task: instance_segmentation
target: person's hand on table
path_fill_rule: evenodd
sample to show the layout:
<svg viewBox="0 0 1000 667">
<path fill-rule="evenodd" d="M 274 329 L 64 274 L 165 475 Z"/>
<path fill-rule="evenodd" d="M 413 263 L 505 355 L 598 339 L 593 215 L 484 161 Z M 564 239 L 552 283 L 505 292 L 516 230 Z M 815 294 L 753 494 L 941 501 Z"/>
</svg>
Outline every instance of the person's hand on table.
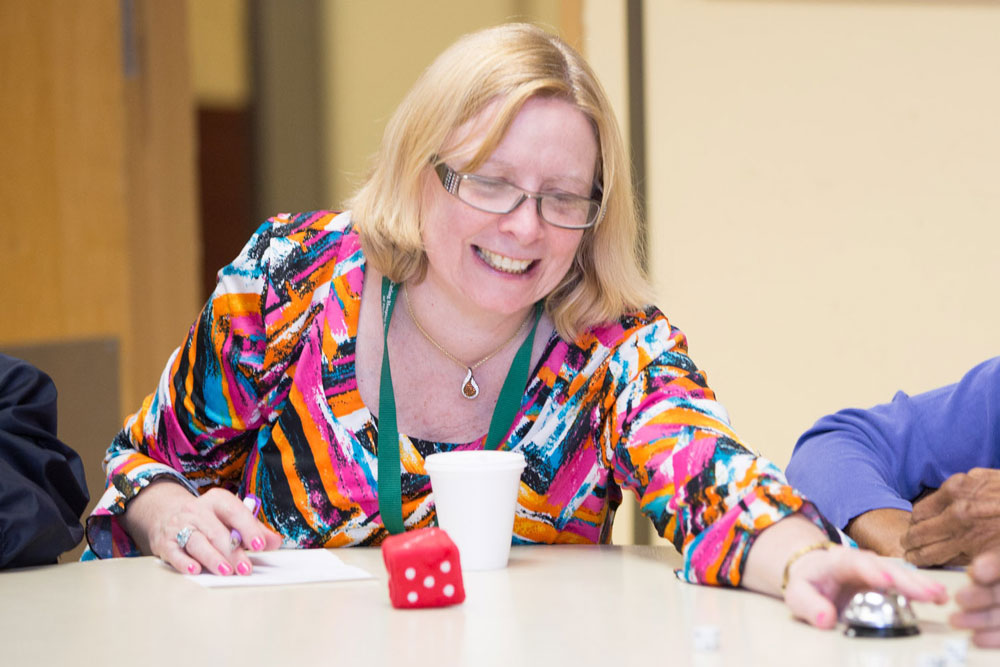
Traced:
<svg viewBox="0 0 1000 667">
<path fill-rule="evenodd" d="M 913 568 L 905 567 L 870 552 L 832 544 L 825 539 L 826 535 L 804 517 L 792 515 L 765 529 L 756 539 L 748 555 L 742 585 L 753 590 L 782 597 L 794 616 L 818 628 L 831 629 L 837 625 L 840 613 L 856 592 L 864 590 L 894 590 L 915 601 L 943 604 L 948 598 L 946 587 Z"/>
<path fill-rule="evenodd" d="M 957 592 L 954 598 L 960 609 L 952 615 L 949 620 L 954 627 L 972 631 L 972 640 L 975 645 L 982 647 L 1000 648 L 1000 550 L 995 550 L 976 557 L 967 570 L 971 583 Z"/>
<path fill-rule="evenodd" d="M 946 587 L 916 570 L 900 566 L 871 552 L 835 545 L 823 550 L 812 551 L 796 559 L 788 569 L 788 583 L 784 593 L 785 602 L 795 616 L 819 628 L 830 629 L 837 625 L 839 614 L 856 592 L 863 590 L 894 590 L 915 601 L 943 604 L 948 598 Z"/>
<path fill-rule="evenodd" d="M 905 559 L 919 566 L 950 565 L 966 565 L 978 555 L 993 549 L 1000 549 L 1000 470 L 976 468 L 966 473 L 960 473 L 950 476 L 939 489 L 914 504 L 910 526 L 902 539 Z"/>
<path fill-rule="evenodd" d="M 250 510 L 231 492 L 221 489 L 213 489 L 200 496 L 194 496 L 179 484 L 165 480 L 154 482 L 140 492 L 130 503 L 122 519 L 125 528 L 143 552 L 158 556 L 181 573 L 198 574 L 203 570 L 222 575 L 240 574 L 247 575 L 252 572 L 252 564 L 245 550 L 256 551 L 272 550 L 281 546 L 282 539 L 254 517 Z M 232 548 L 231 529 L 239 531 L 243 542 Z M 178 535 L 183 531 L 188 534 L 185 546 L 181 546 Z"/>
</svg>

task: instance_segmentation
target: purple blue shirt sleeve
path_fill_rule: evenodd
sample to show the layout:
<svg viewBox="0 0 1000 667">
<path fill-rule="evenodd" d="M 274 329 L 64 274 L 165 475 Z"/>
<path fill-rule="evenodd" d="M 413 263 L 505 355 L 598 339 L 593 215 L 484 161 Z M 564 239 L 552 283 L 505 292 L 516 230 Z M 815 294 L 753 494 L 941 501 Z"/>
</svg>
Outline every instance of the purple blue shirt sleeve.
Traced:
<svg viewBox="0 0 1000 667">
<path fill-rule="evenodd" d="M 799 438 L 786 471 L 789 482 L 812 500 L 832 523 L 843 529 L 853 517 L 874 509 L 892 508 L 910 511 L 914 500 L 923 493 L 939 488 L 949 476 L 975 468 L 1000 468 L 1000 356 L 974 367 L 958 383 L 913 396 L 898 391 L 891 402 L 868 409 L 847 409 L 822 418 Z"/>
</svg>

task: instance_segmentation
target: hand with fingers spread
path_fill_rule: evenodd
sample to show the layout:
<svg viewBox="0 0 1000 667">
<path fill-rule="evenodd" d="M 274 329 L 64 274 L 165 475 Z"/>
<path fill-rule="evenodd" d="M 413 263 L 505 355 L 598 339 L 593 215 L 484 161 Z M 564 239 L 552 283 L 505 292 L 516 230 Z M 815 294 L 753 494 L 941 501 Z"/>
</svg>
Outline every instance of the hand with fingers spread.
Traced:
<svg viewBox="0 0 1000 667">
<path fill-rule="evenodd" d="M 966 473 L 960 473 L 950 476 L 939 489 L 914 504 L 910 526 L 902 539 L 905 559 L 919 566 L 952 565 L 965 565 L 978 555 L 993 549 L 1000 549 L 1000 469 L 975 468 Z"/>
<path fill-rule="evenodd" d="M 975 645 L 985 648 L 1000 648 L 1000 550 L 994 550 L 975 557 L 967 571 L 972 583 L 956 593 L 955 598 L 960 610 L 952 615 L 949 620 L 954 627 L 972 631 L 972 640 Z"/>
<path fill-rule="evenodd" d="M 837 625 L 840 612 L 855 593 L 861 590 L 894 590 L 915 601 L 943 604 L 948 598 L 946 588 L 918 571 L 902 567 L 873 553 L 833 544 L 813 525 L 801 517 L 791 516 L 768 528 L 759 537 L 750 550 L 743 585 L 756 591 L 782 596 L 793 615 L 818 628 L 831 629 Z"/>
<path fill-rule="evenodd" d="M 251 511 L 231 492 L 217 488 L 195 497 L 179 484 L 168 481 L 156 481 L 139 493 L 131 502 L 123 518 L 124 526 L 143 552 L 157 556 L 180 572 L 195 574 L 205 571 L 225 576 L 233 574 L 250 575 L 253 566 L 246 552 L 272 550 L 281 546 L 282 538 L 256 519 Z M 232 539 L 235 530 L 243 540 L 234 546 Z"/>
</svg>

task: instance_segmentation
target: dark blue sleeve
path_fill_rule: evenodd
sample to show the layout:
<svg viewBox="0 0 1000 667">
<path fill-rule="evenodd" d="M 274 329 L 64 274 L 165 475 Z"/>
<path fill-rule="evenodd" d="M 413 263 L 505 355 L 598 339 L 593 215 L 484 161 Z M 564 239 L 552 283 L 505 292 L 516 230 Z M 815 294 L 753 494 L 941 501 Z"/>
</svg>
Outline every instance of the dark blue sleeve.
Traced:
<svg viewBox="0 0 1000 667">
<path fill-rule="evenodd" d="M 78 455 L 56 437 L 56 388 L 49 377 L 28 363 L 0 354 L 0 568 L 54 563 L 59 554 L 74 547 L 82 539 L 83 529 L 79 519 L 89 500 L 82 463 Z"/>
<path fill-rule="evenodd" d="M 938 488 L 949 476 L 975 467 L 1000 468 L 1000 356 L 971 369 L 959 383 L 910 397 L 901 391 L 888 403 L 867 410 L 849 409 L 822 418 L 798 440 L 787 469 L 787 477 L 791 484 L 805 493 L 833 523 L 842 529 L 853 518 L 867 511 L 882 508 L 912 509 L 912 501 L 925 491 Z"/>
</svg>

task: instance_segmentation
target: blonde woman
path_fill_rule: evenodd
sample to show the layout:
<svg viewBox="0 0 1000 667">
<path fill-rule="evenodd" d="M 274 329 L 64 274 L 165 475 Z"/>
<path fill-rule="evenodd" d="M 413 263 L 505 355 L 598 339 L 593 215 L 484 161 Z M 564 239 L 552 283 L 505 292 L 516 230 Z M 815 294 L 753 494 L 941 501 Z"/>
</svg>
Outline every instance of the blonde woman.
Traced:
<svg viewBox="0 0 1000 667">
<path fill-rule="evenodd" d="M 586 62 L 561 40 L 531 25 L 506 25 L 465 36 L 438 58 L 417 82 L 392 118 L 370 175 L 345 212 L 277 216 L 260 228 L 234 263 L 223 269 L 215 293 L 165 370 L 158 389 L 130 419 L 107 453 L 108 490 L 88 525 L 89 546 L 97 557 L 155 553 L 180 571 L 251 574 L 247 549 L 376 545 L 391 533 L 431 525 L 436 517 L 423 457 L 438 451 L 497 447 L 521 452 L 526 460 L 512 538 L 515 543 L 606 543 L 623 488 L 636 495 L 655 527 L 684 554 L 683 577 L 695 582 L 739 586 L 785 597 L 795 614 L 818 626 L 833 627 L 838 614 L 833 601 L 848 588 L 894 586 L 918 600 L 944 600 L 944 587 L 864 553 L 834 545 L 839 535 L 773 466 L 744 447 L 687 351 L 686 338 L 653 306 L 636 255 L 636 221 L 628 161 L 608 100 Z M 237 498 L 252 492 L 263 501 L 258 522 Z M 231 549 L 233 528 L 243 540 Z"/>
</svg>

